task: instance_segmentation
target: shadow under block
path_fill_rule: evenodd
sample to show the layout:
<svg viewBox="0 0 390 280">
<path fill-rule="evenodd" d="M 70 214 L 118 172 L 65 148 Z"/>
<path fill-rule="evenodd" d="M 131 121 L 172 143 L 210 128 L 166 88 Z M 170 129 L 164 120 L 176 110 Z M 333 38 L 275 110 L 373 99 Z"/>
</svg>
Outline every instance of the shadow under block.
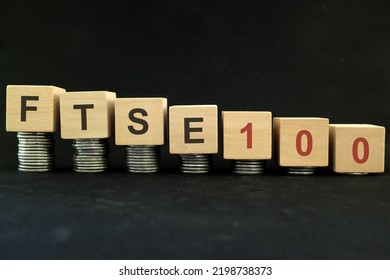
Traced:
<svg viewBox="0 0 390 280">
<path fill-rule="evenodd" d="M 114 123 L 114 104 L 116 96 L 115 92 L 101 91 L 84 92 L 68 92 L 60 97 L 60 108 L 61 112 L 60 116 L 61 122 L 61 138 L 66 139 L 79 139 L 102 138 L 108 138 L 112 135 Z"/>
<path fill-rule="evenodd" d="M 272 112 L 248 111 L 222 111 L 223 133 L 223 153 L 224 159 L 239 160 L 262 160 L 271 159 L 272 155 Z"/>
<path fill-rule="evenodd" d="M 19 85 L 7 85 L 6 100 L 6 130 L 12 132 L 54 132 L 58 130 L 59 126 L 59 98 L 65 91 L 65 89 L 53 86 L 41 86 Z"/>
<path fill-rule="evenodd" d="M 329 128 L 329 119 L 325 118 L 316 118 L 274 118 L 273 122 L 274 126 L 274 145 L 276 161 L 281 167 L 323 167 L 328 166 Z"/>
<path fill-rule="evenodd" d="M 167 98 L 117 98 L 115 101 L 115 141 L 116 145 L 163 145 L 165 141 L 165 128 L 167 116 Z"/>
<path fill-rule="evenodd" d="M 191 106 L 173 106 L 169 107 L 169 134 L 170 154 L 214 154 L 218 152 L 218 110 L 217 105 L 195 105 Z"/>
<path fill-rule="evenodd" d="M 330 124 L 330 150 L 332 165 L 332 171 L 340 173 L 383 173 L 385 164 L 384 162 L 385 152 L 385 127 L 365 124 L 358 124 L 354 125 L 350 124 Z"/>
</svg>

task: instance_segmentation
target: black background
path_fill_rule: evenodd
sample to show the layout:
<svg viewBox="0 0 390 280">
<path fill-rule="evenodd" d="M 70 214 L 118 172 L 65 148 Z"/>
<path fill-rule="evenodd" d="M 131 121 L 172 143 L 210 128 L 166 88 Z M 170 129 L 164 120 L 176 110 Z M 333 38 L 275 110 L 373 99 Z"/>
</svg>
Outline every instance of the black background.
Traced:
<svg viewBox="0 0 390 280">
<path fill-rule="evenodd" d="M 138 176 L 124 173 L 122 149 L 112 146 L 113 171 L 103 175 L 82 175 L 71 172 L 72 152 L 70 142 L 57 139 L 58 172 L 50 174 L 23 174 L 17 172 L 17 143 L 15 133 L 5 133 L 5 87 L 9 84 L 46 84 L 59 86 L 69 90 L 114 90 L 118 97 L 165 96 L 170 104 L 217 104 L 220 110 L 269 110 L 276 116 L 310 116 L 329 117 L 331 123 L 369 123 L 388 126 L 390 122 L 390 28 L 389 5 L 373 1 L 2 1 L 0 5 L 0 90 L 1 94 L 0 135 L 1 154 L 0 225 L 0 256 L 4 258 L 389 258 L 390 208 L 388 168 L 384 175 L 364 177 L 341 177 L 324 170 L 314 177 L 304 178 L 286 176 L 270 164 L 268 176 L 252 178 L 235 177 L 229 174 L 229 164 L 217 154 L 215 174 L 195 177 L 176 174 L 178 161 L 163 150 L 163 173 L 155 176 Z"/>
</svg>

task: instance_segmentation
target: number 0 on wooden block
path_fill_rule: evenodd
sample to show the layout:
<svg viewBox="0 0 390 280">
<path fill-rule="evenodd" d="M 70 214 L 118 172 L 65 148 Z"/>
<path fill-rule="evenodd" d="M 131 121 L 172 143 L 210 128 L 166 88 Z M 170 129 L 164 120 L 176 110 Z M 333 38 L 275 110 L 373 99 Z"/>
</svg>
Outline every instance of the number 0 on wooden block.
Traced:
<svg viewBox="0 0 390 280">
<path fill-rule="evenodd" d="M 385 135 L 385 128 L 381 126 L 358 124 L 354 125 L 350 124 L 330 124 L 330 150 L 332 161 L 332 170 L 339 173 L 384 173 Z"/>
<path fill-rule="evenodd" d="M 329 129 L 329 119 L 325 118 L 274 118 L 274 127 L 275 155 L 279 165 L 285 167 L 319 167 L 328 166 Z"/>
<path fill-rule="evenodd" d="M 271 112 L 255 112 L 233 111 L 222 111 L 223 133 L 223 151 L 224 159 L 239 160 L 264 160 L 272 158 L 272 116 Z"/>
</svg>

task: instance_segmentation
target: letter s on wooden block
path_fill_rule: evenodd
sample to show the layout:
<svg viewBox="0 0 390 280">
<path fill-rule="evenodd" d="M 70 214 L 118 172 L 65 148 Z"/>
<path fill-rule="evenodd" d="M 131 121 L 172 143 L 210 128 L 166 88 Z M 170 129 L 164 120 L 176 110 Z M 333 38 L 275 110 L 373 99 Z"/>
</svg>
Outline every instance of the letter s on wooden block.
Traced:
<svg viewBox="0 0 390 280">
<path fill-rule="evenodd" d="M 54 132 L 58 130 L 59 126 L 59 96 L 65 92 L 65 89 L 53 86 L 40 86 L 18 85 L 9 85 L 7 89 L 6 116 L 6 130 L 12 132 Z"/>
<path fill-rule="evenodd" d="M 319 167 L 328 166 L 329 128 L 329 119 L 325 118 L 274 118 L 274 141 L 275 157 L 279 165 L 285 167 Z"/>
<path fill-rule="evenodd" d="M 218 109 L 216 105 L 188 105 L 184 106 L 171 106 L 169 109 L 169 132 L 170 154 L 214 154 L 218 152 Z"/>
<path fill-rule="evenodd" d="M 224 159 L 239 160 L 262 160 L 271 159 L 272 155 L 272 116 L 271 112 L 250 111 L 222 111 L 223 133 L 223 153 Z"/>
<path fill-rule="evenodd" d="M 332 171 L 340 173 L 384 173 L 385 149 L 385 127 L 365 124 L 330 124 L 330 152 L 332 164 Z"/>
<path fill-rule="evenodd" d="M 116 145 L 163 145 L 165 137 L 165 130 L 167 115 L 167 98 L 117 98 L 115 102 L 115 141 Z"/>
<path fill-rule="evenodd" d="M 61 134 L 61 138 L 66 139 L 76 139 L 99 138 L 108 138 L 112 135 L 114 120 L 114 104 L 116 96 L 115 92 L 101 91 L 89 91 L 84 92 L 68 92 L 60 96 L 60 104 Z"/>
</svg>

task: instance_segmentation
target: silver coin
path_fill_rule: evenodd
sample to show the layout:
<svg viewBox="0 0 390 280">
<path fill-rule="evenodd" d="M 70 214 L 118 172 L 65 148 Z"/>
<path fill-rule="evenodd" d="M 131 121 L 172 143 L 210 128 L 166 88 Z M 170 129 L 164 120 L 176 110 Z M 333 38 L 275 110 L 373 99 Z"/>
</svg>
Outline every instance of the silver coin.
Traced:
<svg viewBox="0 0 390 280">
<path fill-rule="evenodd" d="M 55 168 L 46 168 L 32 169 L 20 167 L 18 167 L 18 171 L 25 172 L 48 172 L 53 170 Z"/>
<path fill-rule="evenodd" d="M 28 160 L 18 159 L 19 163 L 24 164 L 53 164 L 55 163 L 55 160 L 54 159 L 48 160 L 41 160 L 43 159 L 37 160 Z"/>
<path fill-rule="evenodd" d="M 82 166 L 74 165 L 74 169 L 83 170 L 105 170 L 109 168 L 109 166 L 108 165 L 102 166 Z"/>
<path fill-rule="evenodd" d="M 32 170 L 41 169 L 52 169 L 55 167 L 52 165 L 28 165 L 20 164 L 18 167 L 20 168 Z"/>
</svg>

